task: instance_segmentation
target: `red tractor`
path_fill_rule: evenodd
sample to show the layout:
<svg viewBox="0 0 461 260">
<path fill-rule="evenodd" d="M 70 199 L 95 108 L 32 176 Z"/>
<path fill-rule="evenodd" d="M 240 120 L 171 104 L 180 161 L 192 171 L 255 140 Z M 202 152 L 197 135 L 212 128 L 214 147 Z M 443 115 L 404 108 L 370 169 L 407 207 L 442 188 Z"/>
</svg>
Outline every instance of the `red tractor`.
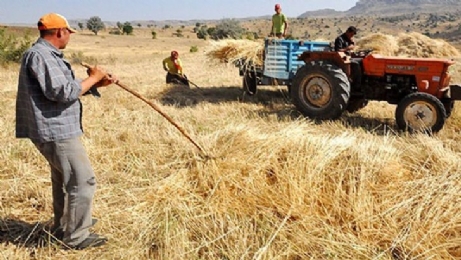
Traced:
<svg viewBox="0 0 461 260">
<path fill-rule="evenodd" d="M 312 52 L 308 51 L 301 54 L 297 59 L 305 61 L 305 65 L 296 71 L 291 88 L 291 95 L 293 103 L 302 114 L 310 118 L 323 120 L 335 119 L 341 116 L 344 111 L 354 112 L 366 106 L 369 100 L 382 101 L 397 105 L 395 113 L 397 126 L 401 129 L 411 131 L 436 132 L 442 129 L 446 119 L 450 116 L 455 100 L 461 100 L 461 85 L 450 85 L 451 77 L 447 69 L 456 62 L 444 59 L 385 57 L 366 51 L 356 53 L 351 55 L 341 52 L 322 51 Z"/>
</svg>

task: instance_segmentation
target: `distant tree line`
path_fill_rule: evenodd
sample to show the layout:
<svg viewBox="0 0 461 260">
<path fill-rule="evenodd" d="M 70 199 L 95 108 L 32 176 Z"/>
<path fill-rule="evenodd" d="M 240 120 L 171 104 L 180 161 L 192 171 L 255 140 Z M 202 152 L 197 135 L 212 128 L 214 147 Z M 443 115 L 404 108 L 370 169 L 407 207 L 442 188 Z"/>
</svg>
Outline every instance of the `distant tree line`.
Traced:
<svg viewBox="0 0 461 260">
<path fill-rule="evenodd" d="M 249 39 L 256 39 L 260 37 L 257 33 L 251 32 L 242 27 L 239 21 L 232 19 L 225 19 L 220 21 L 215 27 L 209 27 L 200 23 L 196 23 L 195 28 L 194 26 L 194 31 L 199 39 L 205 39 L 205 40 L 209 38 L 214 40 L 227 39 L 240 39 L 244 38 Z"/>
<path fill-rule="evenodd" d="M 94 16 L 89 18 L 86 24 L 88 30 L 92 32 L 96 35 L 98 35 L 98 32 L 106 28 L 104 23 L 99 16 Z M 108 32 L 111 34 L 124 35 L 122 34 L 131 35 L 133 32 L 133 27 L 130 22 L 120 23 L 122 22 L 117 22 L 116 26 L 117 27 Z M 79 28 L 83 30 L 83 23 L 78 23 Z M 141 24 L 138 23 L 138 27 L 141 27 Z"/>
</svg>

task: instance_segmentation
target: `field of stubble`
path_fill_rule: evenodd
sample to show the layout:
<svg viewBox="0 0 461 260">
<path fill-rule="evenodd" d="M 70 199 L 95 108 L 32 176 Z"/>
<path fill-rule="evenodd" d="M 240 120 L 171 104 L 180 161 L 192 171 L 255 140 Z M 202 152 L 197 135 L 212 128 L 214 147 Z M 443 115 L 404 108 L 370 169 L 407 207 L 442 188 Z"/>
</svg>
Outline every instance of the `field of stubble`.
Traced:
<svg viewBox="0 0 461 260">
<path fill-rule="evenodd" d="M 206 42 L 194 39 L 160 38 L 152 41 L 147 34 L 129 37 L 109 35 L 92 36 L 83 33 L 74 35 L 65 53 L 67 57 L 76 56 L 92 63 L 97 63 L 118 76 L 122 82 L 156 104 L 179 124 L 211 157 L 205 157 L 166 120 L 149 106 L 116 85 L 101 90 L 102 98 L 83 97 L 83 140 L 91 159 L 99 183 L 94 202 L 94 217 L 100 220 L 93 230 L 110 238 L 107 246 L 83 251 L 62 250 L 58 245 L 37 246 L 36 239 L 51 218 L 52 211 L 50 179 L 47 165 L 30 141 L 14 139 L 15 106 L 18 66 L 11 66 L 1 70 L 0 131 L 0 258 L 7 259 L 305 259 L 461 259 L 461 145 L 461 108 L 459 104 L 441 132 L 434 136 L 401 134 L 395 129 L 394 106 L 376 102 L 357 113 L 344 115 L 339 121 L 316 123 L 302 118 L 290 103 L 283 87 L 265 87 L 255 97 L 243 96 L 237 68 L 210 62 L 205 56 Z M 173 48 L 179 51 L 189 79 L 200 87 L 188 89 L 166 85 L 161 62 Z M 85 76 L 85 69 L 76 63 L 73 68 L 79 77 Z M 190 54 L 189 50 L 192 45 L 198 46 L 200 52 Z M 454 78 L 461 81 L 459 71 Z"/>
</svg>

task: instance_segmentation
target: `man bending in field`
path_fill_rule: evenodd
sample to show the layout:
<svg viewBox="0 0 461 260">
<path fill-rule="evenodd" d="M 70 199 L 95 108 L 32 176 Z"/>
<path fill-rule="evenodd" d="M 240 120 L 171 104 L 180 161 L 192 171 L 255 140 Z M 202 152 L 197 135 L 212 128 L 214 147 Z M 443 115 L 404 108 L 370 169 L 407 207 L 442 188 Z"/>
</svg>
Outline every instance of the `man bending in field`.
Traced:
<svg viewBox="0 0 461 260">
<path fill-rule="evenodd" d="M 177 51 L 172 51 L 170 56 L 164 59 L 162 63 L 164 69 L 167 73 L 166 78 L 166 82 L 167 84 L 172 83 L 178 83 L 183 84 L 189 87 L 189 82 L 186 75 L 183 72 L 182 63 L 180 59 L 179 60 L 179 55 Z"/>
</svg>

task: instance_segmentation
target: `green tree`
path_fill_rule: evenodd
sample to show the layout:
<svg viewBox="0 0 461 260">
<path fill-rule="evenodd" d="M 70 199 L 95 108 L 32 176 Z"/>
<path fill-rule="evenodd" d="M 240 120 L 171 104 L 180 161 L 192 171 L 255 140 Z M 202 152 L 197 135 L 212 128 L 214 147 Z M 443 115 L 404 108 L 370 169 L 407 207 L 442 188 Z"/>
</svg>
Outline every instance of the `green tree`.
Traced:
<svg viewBox="0 0 461 260">
<path fill-rule="evenodd" d="M 141 25 L 143 24 L 139 23 L 136 25 L 140 28 L 143 26 Z"/>
<path fill-rule="evenodd" d="M 157 37 L 157 32 L 153 30 L 151 31 L 152 37 L 152 39 L 156 39 Z"/>
<path fill-rule="evenodd" d="M 97 35 L 99 31 L 105 28 L 105 26 L 100 17 L 96 16 L 92 16 L 87 22 L 87 28 L 91 31 L 96 35 Z"/>
<path fill-rule="evenodd" d="M 215 30 L 209 30 L 213 28 L 209 28 L 208 33 L 212 39 L 218 40 L 219 39 L 224 39 L 229 38 L 236 39 L 240 39 L 245 32 L 246 31 L 245 29 L 241 27 L 240 23 L 236 20 L 230 19 L 225 19 L 227 20 L 223 20 L 213 29 Z"/>
<path fill-rule="evenodd" d="M 133 31 L 133 27 L 129 22 L 125 22 L 123 25 L 123 26 L 122 30 L 124 34 L 131 35 Z"/>
<path fill-rule="evenodd" d="M 207 35 L 211 36 L 213 39 L 213 35 L 214 36 L 216 32 L 216 28 L 215 27 L 211 27 L 206 29 Z"/>
<path fill-rule="evenodd" d="M 84 24 L 82 22 L 78 22 L 78 26 L 80 29 L 81 30 L 85 29 L 84 28 Z"/>
<path fill-rule="evenodd" d="M 206 27 L 201 27 L 196 33 L 198 39 L 202 39 L 206 40 L 208 35 Z"/>
</svg>

